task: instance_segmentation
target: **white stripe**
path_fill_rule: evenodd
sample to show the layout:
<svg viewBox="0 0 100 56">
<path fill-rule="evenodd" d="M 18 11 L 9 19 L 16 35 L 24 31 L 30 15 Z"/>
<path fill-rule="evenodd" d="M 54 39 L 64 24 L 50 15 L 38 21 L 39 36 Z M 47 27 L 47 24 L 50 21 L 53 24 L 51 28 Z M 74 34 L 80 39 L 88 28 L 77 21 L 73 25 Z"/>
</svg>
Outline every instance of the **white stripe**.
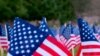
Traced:
<svg viewBox="0 0 100 56">
<path fill-rule="evenodd" d="M 82 46 L 89 45 L 100 45 L 100 43 L 95 41 L 88 41 L 86 42 L 82 42 Z"/>
<path fill-rule="evenodd" d="M 97 48 L 93 49 L 82 49 L 82 52 L 88 52 L 86 53 L 91 52 L 100 52 L 100 48 Z"/>
<path fill-rule="evenodd" d="M 54 44 L 50 42 L 50 41 L 46 39 L 43 43 L 45 45 L 52 49 L 54 51 L 61 56 L 66 56 L 68 55 L 64 52 L 62 51 L 64 50 L 62 50 Z"/>
<path fill-rule="evenodd" d="M 13 56 L 9 53 L 7 53 L 7 56 Z"/>
<path fill-rule="evenodd" d="M 43 56 L 52 56 L 52 55 L 41 48 L 40 47 L 35 51 L 38 53 L 42 55 Z"/>
</svg>

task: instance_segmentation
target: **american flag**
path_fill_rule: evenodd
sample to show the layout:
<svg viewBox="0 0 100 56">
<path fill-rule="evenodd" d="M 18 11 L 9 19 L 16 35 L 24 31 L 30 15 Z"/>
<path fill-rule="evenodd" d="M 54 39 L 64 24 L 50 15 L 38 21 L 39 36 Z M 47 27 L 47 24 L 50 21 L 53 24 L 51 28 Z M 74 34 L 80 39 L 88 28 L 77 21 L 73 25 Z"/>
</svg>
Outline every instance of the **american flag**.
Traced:
<svg viewBox="0 0 100 56">
<path fill-rule="evenodd" d="M 80 40 L 80 36 L 78 35 L 73 34 L 73 26 L 70 24 L 68 24 L 65 29 L 63 33 L 64 36 L 65 34 L 65 38 L 66 36 L 68 40 L 67 41 L 65 44 L 65 45 L 68 49 L 69 50 L 70 50 L 76 46 L 81 43 Z"/>
<path fill-rule="evenodd" d="M 80 29 L 80 33 L 82 44 L 82 48 L 81 52 L 79 56 L 100 56 L 100 43 L 96 38 L 94 35 L 92 30 L 86 21 L 80 18 L 78 20 L 78 24 Z"/>
<path fill-rule="evenodd" d="M 10 41 L 10 39 L 13 33 L 13 29 L 11 27 L 7 22 L 5 26 L 6 28 L 6 36 L 8 37 L 8 41 Z"/>
<path fill-rule="evenodd" d="M 8 48 L 8 41 L 7 41 L 7 37 L 6 36 L 3 36 L 3 32 L 2 31 L 4 31 L 2 30 L 2 26 L 0 26 L 0 45 L 3 49 L 7 49 Z M 4 29 L 4 28 L 3 29 Z"/>
<path fill-rule="evenodd" d="M 8 46 L 8 42 L 7 37 L 3 36 L 0 36 L 0 45 L 2 48 L 7 50 Z"/>
<path fill-rule="evenodd" d="M 47 22 L 45 17 L 44 16 L 40 23 L 39 29 L 43 32 L 49 33 L 50 35 L 54 37 L 54 35 L 48 26 Z"/>
<path fill-rule="evenodd" d="M 9 53 L 6 55 L 11 56 L 56 56 L 54 55 L 59 56 L 70 56 L 71 55 L 67 49 L 65 48 L 54 39 L 53 37 L 49 36 L 49 34 L 41 31 L 36 27 L 21 19 L 17 19 L 19 18 L 15 19 L 14 24 L 13 30 L 14 28 L 13 33 L 14 31 L 12 38 L 11 36 L 10 44 Z M 45 32 L 45 29 L 44 30 Z"/>
</svg>

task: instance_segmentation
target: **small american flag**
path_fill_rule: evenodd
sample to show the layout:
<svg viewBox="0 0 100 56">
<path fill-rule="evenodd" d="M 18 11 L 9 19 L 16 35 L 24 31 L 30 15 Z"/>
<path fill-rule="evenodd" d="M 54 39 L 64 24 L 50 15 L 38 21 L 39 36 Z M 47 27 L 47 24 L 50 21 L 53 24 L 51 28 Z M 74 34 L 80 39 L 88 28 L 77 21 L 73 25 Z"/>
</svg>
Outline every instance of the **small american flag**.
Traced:
<svg viewBox="0 0 100 56">
<path fill-rule="evenodd" d="M 13 33 L 13 29 L 11 27 L 7 22 L 5 26 L 6 26 L 6 32 L 8 39 L 9 42 L 10 40 L 10 39 Z"/>
<path fill-rule="evenodd" d="M 66 43 L 65 42 L 65 46 L 69 49 L 67 50 L 70 50 L 76 46 L 81 43 L 80 40 L 80 36 L 78 35 L 73 34 L 74 30 L 73 32 L 73 26 L 70 24 L 68 24 L 65 29 L 64 31 L 65 31 L 64 35 L 66 35 L 67 39 L 68 39 Z"/>
<path fill-rule="evenodd" d="M 13 33 L 14 31 L 12 38 L 11 36 L 10 44 L 9 53 L 6 55 L 11 56 L 71 56 L 71 55 L 68 50 L 56 41 L 53 37 L 49 36 L 49 34 L 41 31 L 36 27 L 23 20 L 19 19 L 16 19 L 14 22 L 14 29 Z"/>
<path fill-rule="evenodd" d="M 81 52 L 79 56 L 100 56 L 100 44 L 96 38 L 93 34 L 93 31 L 92 30 L 86 21 L 80 18 L 78 20 L 78 24 L 80 29 L 80 33 L 82 44 L 82 48 Z"/>
<path fill-rule="evenodd" d="M 54 37 L 54 35 L 48 26 L 47 22 L 45 17 L 43 17 L 42 21 L 40 23 L 39 29 L 43 32 L 49 33 L 50 35 Z"/>
<path fill-rule="evenodd" d="M 8 42 L 7 37 L 3 36 L 0 36 L 0 45 L 2 48 L 7 50 L 8 46 Z"/>
</svg>

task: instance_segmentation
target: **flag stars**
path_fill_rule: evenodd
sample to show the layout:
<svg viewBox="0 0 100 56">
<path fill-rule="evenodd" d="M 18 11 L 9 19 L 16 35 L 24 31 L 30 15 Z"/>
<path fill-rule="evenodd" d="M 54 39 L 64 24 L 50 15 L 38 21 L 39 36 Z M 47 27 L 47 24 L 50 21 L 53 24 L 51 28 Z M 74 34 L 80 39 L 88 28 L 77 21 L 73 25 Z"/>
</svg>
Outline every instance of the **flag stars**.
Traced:
<svg viewBox="0 0 100 56">
<path fill-rule="evenodd" d="M 41 30 L 44 31 L 44 29 Z"/>
<path fill-rule="evenodd" d="M 22 40 L 21 42 L 20 40 L 20 44 L 23 44 Z"/>
<path fill-rule="evenodd" d="M 25 27 L 25 24 L 22 24 L 22 27 Z"/>
<path fill-rule="evenodd" d="M 36 38 L 38 38 L 38 35 L 33 36 Z"/>
<path fill-rule="evenodd" d="M 15 47 L 16 51 L 18 48 L 19 47 Z"/>
<path fill-rule="evenodd" d="M 28 27 L 26 28 L 29 30 L 32 28 Z"/>
<path fill-rule="evenodd" d="M 18 33 L 19 37 L 21 34 L 22 33 Z"/>
<path fill-rule="evenodd" d="M 42 36 L 44 35 L 40 35 L 40 38 L 44 37 Z"/>
<path fill-rule="evenodd" d="M 21 29 L 24 31 L 27 29 L 25 28 Z"/>
<path fill-rule="evenodd" d="M 31 34 L 33 32 L 29 31 L 28 30 L 28 34 Z"/>
<path fill-rule="evenodd" d="M 30 53 L 30 50 L 29 49 L 25 52 Z"/>
<path fill-rule="evenodd" d="M 27 32 L 23 32 L 23 35 L 27 34 L 25 33 Z"/>
<path fill-rule="evenodd" d="M 16 54 L 19 54 L 19 51 L 16 51 Z"/>
<path fill-rule="evenodd" d="M 30 35 L 29 37 L 31 40 L 32 36 L 32 35 Z"/>
<path fill-rule="evenodd" d="M 19 20 L 17 23 L 18 24 L 20 24 Z"/>
<path fill-rule="evenodd" d="M 23 39 L 21 38 L 23 37 L 19 37 L 19 40 Z"/>
<path fill-rule="evenodd" d="M 19 43 L 15 42 L 15 46 L 16 45 Z"/>
<path fill-rule="evenodd" d="M 33 41 L 35 40 L 30 40 L 31 43 L 35 42 Z"/>
<path fill-rule="evenodd" d="M 21 30 L 22 29 L 18 29 L 19 33 Z"/>
<path fill-rule="evenodd" d="M 25 43 L 27 44 L 28 42 L 26 39 Z"/>
<path fill-rule="evenodd" d="M 25 48 L 23 47 L 25 46 L 20 46 L 21 49 Z"/>
<path fill-rule="evenodd" d="M 15 49 L 11 48 L 11 52 L 12 51 Z"/>
<path fill-rule="evenodd" d="M 40 41 L 37 39 L 36 42 L 37 43 Z"/>
<path fill-rule="evenodd" d="M 21 52 L 22 54 L 25 53 L 25 50 L 22 50 Z"/>
<path fill-rule="evenodd" d="M 28 36 L 24 36 L 24 39 L 28 38 L 26 37 Z"/>
<path fill-rule="evenodd" d="M 32 32 L 35 34 L 38 32 L 35 30 Z"/>
<path fill-rule="evenodd" d="M 33 43 L 31 46 L 32 48 L 36 46 L 34 45 Z"/>
<path fill-rule="evenodd" d="M 29 45 L 24 46 L 27 48 L 29 48 Z"/>
<path fill-rule="evenodd" d="M 16 26 L 19 28 L 20 28 L 20 25 Z"/>
<path fill-rule="evenodd" d="M 48 32 L 48 29 L 44 30 L 47 32 Z"/>
</svg>

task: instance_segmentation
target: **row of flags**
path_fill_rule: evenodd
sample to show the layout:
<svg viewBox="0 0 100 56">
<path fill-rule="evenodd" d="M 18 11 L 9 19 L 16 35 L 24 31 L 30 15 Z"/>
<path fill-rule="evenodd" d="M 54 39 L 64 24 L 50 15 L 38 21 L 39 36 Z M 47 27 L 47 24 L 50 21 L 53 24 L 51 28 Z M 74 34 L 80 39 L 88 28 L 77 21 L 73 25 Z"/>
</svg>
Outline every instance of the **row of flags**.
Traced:
<svg viewBox="0 0 100 56">
<path fill-rule="evenodd" d="M 2 47 L 5 48 L 9 51 L 8 52 L 7 56 L 19 56 L 17 55 L 22 56 L 76 56 L 73 54 L 75 53 L 70 51 L 73 51 L 76 46 L 80 45 L 79 52 L 77 52 L 77 56 L 96 56 L 100 55 L 99 53 L 100 53 L 99 51 L 100 47 L 99 48 L 100 44 L 99 46 L 100 35 L 96 32 L 94 32 L 95 27 L 92 28 L 86 21 L 81 18 L 78 19 L 78 27 L 74 27 L 71 23 L 66 24 L 68 25 L 63 25 L 58 31 L 54 31 L 51 29 L 50 28 L 47 23 L 45 16 L 42 21 L 41 19 L 40 25 L 41 26 L 37 27 L 33 25 L 32 25 L 28 22 L 17 17 L 14 21 L 13 27 L 12 27 L 7 23 L 5 27 L 6 33 L 6 37 L 2 37 L 2 35 L 0 38 L 5 38 L 5 40 L 0 39 L 0 41 L 4 41 L 5 42 L 6 40 L 6 47 Z M 1 47 L 2 45 L 1 44 L 5 44 L 0 42 Z"/>
</svg>

